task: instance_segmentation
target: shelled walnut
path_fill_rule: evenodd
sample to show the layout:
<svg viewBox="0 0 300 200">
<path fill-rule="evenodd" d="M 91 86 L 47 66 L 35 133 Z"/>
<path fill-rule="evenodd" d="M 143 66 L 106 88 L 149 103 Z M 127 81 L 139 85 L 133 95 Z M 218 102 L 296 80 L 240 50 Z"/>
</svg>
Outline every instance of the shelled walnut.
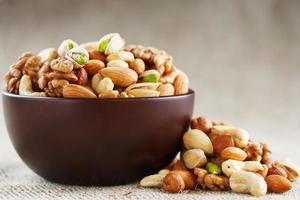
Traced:
<svg viewBox="0 0 300 200">
<path fill-rule="evenodd" d="M 5 76 L 6 86 L 7 91 L 17 94 L 19 93 L 19 86 L 20 80 L 23 74 L 29 75 L 34 85 L 37 82 L 38 78 L 38 72 L 41 66 L 42 66 L 42 62 L 40 57 L 30 52 L 26 52 L 21 55 L 16 63 L 11 66 L 9 70 L 6 74 Z"/>
</svg>

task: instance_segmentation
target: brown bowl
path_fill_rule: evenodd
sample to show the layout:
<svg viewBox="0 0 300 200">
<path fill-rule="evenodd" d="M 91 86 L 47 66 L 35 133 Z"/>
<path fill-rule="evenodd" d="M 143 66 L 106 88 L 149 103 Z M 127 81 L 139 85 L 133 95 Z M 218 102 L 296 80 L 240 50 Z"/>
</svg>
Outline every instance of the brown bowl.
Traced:
<svg viewBox="0 0 300 200">
<path fill-rule="evenodd" d="M 181 137 L 188 128 L 190 119 L 192 115 L 194 102 L 194 93 L 191 89 L 188 94 L 175 96 L 144 98 L 112 99 L 70 99 L 43 97 L 32 97 L 16 95 L 5 92 L 2 93 L 5 122 L 12 142 L 21 159 L 37 174 L 51 181 L 68 184 L 85 185 L 117 185 L 136 181 L 148 174 L 155 173 L 160 169 L 170 163 L 180 148 Z"/>
</svg>

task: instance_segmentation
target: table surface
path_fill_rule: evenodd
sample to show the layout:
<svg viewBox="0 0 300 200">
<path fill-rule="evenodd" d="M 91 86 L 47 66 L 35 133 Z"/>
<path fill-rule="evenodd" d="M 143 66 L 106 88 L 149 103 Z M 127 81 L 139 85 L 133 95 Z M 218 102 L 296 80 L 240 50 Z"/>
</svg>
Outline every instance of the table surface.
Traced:
<svg viewBox="0 0 300 200">
<path fill-rule="evenodd" d="M 227 192 L 194 191 L 181 194 L 168 194 L 163 192 L 158 189 L 148 189 L 140 188 L 138 184 L 134 184 L 112 187 L 91 187 L 69 186 L 59 184 L 51 183 L 45 180 L 32 172 L 20 159 L 14 150 L 6 132 L 3 117 L 1 114 L 0 125 L 1 130 L 0 139 L 0 199 L 84 199 L 166 199 L 206 199 L 210 200 L 225 199 L 241 199 L 256 198 L 249 195 L 244 195 Z M 294 155 L 299 155 L 299 148 L 295 148 L 300 138 L 298 135 L 292 140 L 285 140 L 284 135 L 280 134 L 281 135 L 269 135 L 267 139 L 272 143 L 271 147 L 276 157 L 283 158 L 290 156 L 299 164 L 299 157 Z M 281 195 L 275 194 L 269 194 L 259 199 L 269 199 L 270 200 L 277 199 L 299 199 L 300 195 L 300 186 L 299 182 L 296 182 L 292 191 Z M 285 151 L 281 151 L 284 147 Z"/>
</svg>

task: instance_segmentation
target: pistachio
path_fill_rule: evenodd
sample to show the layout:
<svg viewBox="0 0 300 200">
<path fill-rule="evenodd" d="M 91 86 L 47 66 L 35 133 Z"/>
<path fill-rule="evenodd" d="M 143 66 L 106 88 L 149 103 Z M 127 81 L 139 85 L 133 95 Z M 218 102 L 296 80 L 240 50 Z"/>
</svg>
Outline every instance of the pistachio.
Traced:
<svg viewBox="0 0 300 200">
<path fill-rule="evenodd" d="M 160 75 L 158 71 L 154 70 L 148 70 L 144 72 L 139 76 L 140 79 L 141 77 L 143 81 L 146 82 L 152 82 L 157 83 L 159 81 Z"/>
<path fill-rule="evenodd" d="M 72 40 L 71 39 L 68 39 L 64 40 L 61 44 L 58 49 L 58 55 L 61 57 L 65 56 L 68 51 L 78 46 L 78 44 Z"/>
<path fill-rule="evenodd" d="M 107 63 L 107 67 L 123 67 L 128 68 L 129 67 L 128 63 L 122 60 L 112 60 Z"/>
<path fill-rule="evenodd" d="M 72 62 L 73 62 L 75 69 L 81 68 L 82 67 L 86 64 L 89 59 L 89 54 L 87 50 L 82 47 L 76 47 L 67 52 L 67 53 L 65 57 Z"/>
<path fill-rule="evenodd" d="M 186 167 L 190 169 L 193 169 L 197 167 L 201 167 L 205 165 L 207 163 L 207 159 L 204 153 L 201 149 L 191 149 L 184 152 L 182 158 Z"/>
<path fill-rule="evenodd" d="M 158 83 L 152 83 L 148 82 L 150 83 L 136 83 L 131 85 L 124 90 L 126 92 L 130 91 L 130 90 L 139 88 L 142 89 L 156 90 L 160 84 Z"/>
<path fill-rule="evenodd" d="M 130 62 L 134 61 L 134 56 L 131 52 L 125 51 L 120 51 L 116 53 L 113 53 L 107 56 L 106 61 L 107 59 L 107 62 L 114 60 L 122 60 L 126 62 Z"/>
<path fill-rule="evenodd" d="M 191 129 L 184 134 L 183 139 L 184 146 L 188 149 L 202 149 L 205 153 L 212 154 L 213 152 L 213 147 L 211 142 L 209 138 L 206 134 L 201 131 L 197 129 Z"/>
<path fill-rule="evenodd" d="M 39 54 L 37 55 L 41 57 L 41 61 L 44 63 L 45 62 L 50 62 L 55 59 L 56 59 L 58 55 L 58 51 L 57 53 L 56 49 L 52 48 L 47 48 L 42 50 L 38 53 Z"/>
<path fill-rule="evenodd" d="M 154 90 L 144 89 L 133 89 L 127 92 L 129 95 L 133 95 L 135 97 L 157 97 L 159 96 L 159 92 Z"/>
<path fill-rule="evenodd" d="M 211 162 L 208 162 L 206 165 L 206 167 L 207 171 L 211 174 L 221 174 L 222 172 L 222 171 L 221 167 Z"/>
<path fill-rule="evenodd" d="M 111 33 L 104 36 L 99 40 L 99 44 L 98 48 L 100 52 L 102 52 L 106 55 L 108 55 L 112 53 L 115 53 L 119 51 L 124 48 L 125 42 L 123 38 L 117 33 Z"/>
</svg>

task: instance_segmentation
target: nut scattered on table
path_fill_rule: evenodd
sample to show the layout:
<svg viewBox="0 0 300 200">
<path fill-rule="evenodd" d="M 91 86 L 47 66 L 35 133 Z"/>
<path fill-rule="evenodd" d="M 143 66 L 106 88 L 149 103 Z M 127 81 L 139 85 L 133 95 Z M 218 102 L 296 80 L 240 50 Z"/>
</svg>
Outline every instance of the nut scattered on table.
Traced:
<svg viewBox="0 0 300 200">
<path fill-rule="evenodd" d="M 291 190 L 293 186 L 292 182 L 298 178 L 300 173 L 299 169 L 289 162 L 285 161 L 273 161 L 271 158 L 271 149 L 265 144 L 256 142 L 250 139 L 250 136 L 246 130 L 233 126 L 223 122 L 213 122 L 203 117 L 199 117 L 191 120 L 191 129 L 184 134 L 182 140 L 183 145 L 180 154 L 180 159 L 173 162 L 167 168 L 167 172 L 164 177 L 155 175 L 151 175 L 143 179 L 140 184 L 144 187 L 153 187 L 153 184 L 145 184 L 145 181 L 151 176 L 160 180 L 156 182 L 156 187 L 161 188 L 166 192 L 179 193 L 185 190 L 209 190 L 213 191 L 230 190 L 237 193 L 247 193 L 256 196 L 260 196 L 264 195 L 268 192 L 282 193 Z"/>
<path fill-rule="evenodd" d="M 53 48 L 47 48 L 42 50 L 36 54 L 29 52 L 23 53 L 16 63 L 12 65 L 5 76 L 6 88 L 8 92 L 23 95 L 74 98 L 119 98 L 152 97 L 179 95 L 187 93 L 189 89 L 189 80 L 187 75 L 176 67 L 173 62 L 173 57 L 166 52 L 152 47 L 147 47 L 139 45 L 131 45 L 125 46 L 125 40 L 117 33 L 110 33 L 105 35 L 98 42 L 89 42 L 79 45 L 71 39 L 67 39 L 62 42 L 57 49 Z M 31 85 L 31 89 L 25 92 L 20 92 L 20 80 L 24 75 L 28 75 L 24 79 L 30 78 Z M 155 87 L 148 86 L 130 87 L 146 83 L 154 83 Z"/>
</svg>

